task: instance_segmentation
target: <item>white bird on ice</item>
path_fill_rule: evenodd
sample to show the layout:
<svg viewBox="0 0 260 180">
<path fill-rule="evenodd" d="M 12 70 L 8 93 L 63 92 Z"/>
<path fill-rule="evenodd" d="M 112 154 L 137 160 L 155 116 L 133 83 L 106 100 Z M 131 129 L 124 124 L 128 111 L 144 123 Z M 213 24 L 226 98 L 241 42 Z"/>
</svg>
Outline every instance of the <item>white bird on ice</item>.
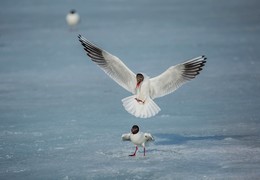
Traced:
<svg viewBox="0 0 260 180">
<path fill-rule="evenodd" d="M 141 118 L 148 118 L 153 116 L 157 114 L 160 110 L 159 106 L 153 101 L 153 99 L 164 96 L 173 92 L 185 83 L 196 77 L 202 69 L 206 62 L 206 56 L 201 56 L 197 57 L 180 64 L 171 67 L 161 74 L 153 78 L 148 78 L 145 74 L 141 73 L 134 74 L 118 57 L 117 57 L 98 47 L 80 35 L 78 37 L 85 50 L 90 58 L 94 62 L 107 74 L 116 82 L 125 89 L 134 95 L 122 99 L 123 105 L 126 111 L 135 116 Z"/>
<path fill-rule="evenodd" d="M 70 26 L 76 26 L 78 23 L 80 19 L 80 17 L 78 13 L 77 14 L 76 10 L 72 10 L 67 14 L 66 18 L 67 24 Z"/>
<path fill-rule="evenodd" d="M 142 146 L 144 150 L 143 152 L 145 157 L 146 150 L 145 147 L 146 143 L 150 141 L 154 141 L 154 140 L 153 136 L 149 133 L 147 133 L 139 132 L 139 127 L 136 125 L 135 124 L 132 128 L 130 133 L 124 134 L 122 136 L 122 140 L 125 141 L 131 141 L 134 145 L 135 143 L 136 148 L 134 153 L 128 156 L 135 156 L 137 151 L 138 151 L 138 146 Z"/>
</svg>

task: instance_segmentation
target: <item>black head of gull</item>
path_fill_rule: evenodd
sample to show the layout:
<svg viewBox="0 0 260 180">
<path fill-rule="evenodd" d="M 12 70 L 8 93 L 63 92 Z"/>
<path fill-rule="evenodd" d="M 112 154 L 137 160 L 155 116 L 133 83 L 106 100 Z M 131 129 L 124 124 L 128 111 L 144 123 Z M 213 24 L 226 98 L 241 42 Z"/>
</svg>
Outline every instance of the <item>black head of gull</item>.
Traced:
<svg viewBox="0 0 260 180">
<path fill-rule="evenodd" d="M 76 12 L 76 10 L 72 9 L 70 12 L 70 14 L 75 14 Z"/>
<path fill-rule="evenodd" d="M 132 134 L 137 134 L 139 131 L 139 127 L 137 125 L 133 125 L 133 127 L 131 129 Z"/>
</svg>

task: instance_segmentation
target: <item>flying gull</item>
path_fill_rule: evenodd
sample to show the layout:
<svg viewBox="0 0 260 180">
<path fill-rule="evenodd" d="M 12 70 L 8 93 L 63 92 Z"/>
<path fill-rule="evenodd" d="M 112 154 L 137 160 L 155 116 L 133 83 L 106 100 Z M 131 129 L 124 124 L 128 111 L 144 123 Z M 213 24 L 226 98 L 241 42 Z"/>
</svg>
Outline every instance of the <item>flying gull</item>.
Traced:
<svg viewBox="0 0 260 180">
<path fill-rule="evenodd" d="M 159 106 L 154 102 L 154 99 L 167 95 L 173 92 L 178 89 L 182 85 L 196 77 L 200 72 L 205 64 L 207 58 L 204 56 L 200 56 L 170 67 L 165 71 L 161 74 L 155 77 L 150 78 L 143 73 L 138 73 L 136 74 L 127 67 L 119 58 L 100 48 L 80 35 L 78 37 L 86 52 L 90 59 L 94 62 L 108 75 L 116 82 L 121 86 L 128 91 L 134 95 L 132 95 L 121 100 L 126 111 L 135 116 L 139 118 L 148 118 L 154 116 L 161 110 Z"/>
</svg>

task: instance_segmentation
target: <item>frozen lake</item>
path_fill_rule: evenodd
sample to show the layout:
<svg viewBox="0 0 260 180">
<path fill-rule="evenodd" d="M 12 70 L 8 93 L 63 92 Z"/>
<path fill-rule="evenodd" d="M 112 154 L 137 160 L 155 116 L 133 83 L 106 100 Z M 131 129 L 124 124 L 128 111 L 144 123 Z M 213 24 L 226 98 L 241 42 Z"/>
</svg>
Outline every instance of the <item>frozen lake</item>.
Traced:
<svg viewBox="0 0 260 180">
<path fill-rule="evenodd" d="M 86 179 L 248 179 L 258 179 L 260 175 L 260 93 L 260 21 L 260 3 L 256 0 L 245 1 L 241 0 L 197 0 L 134 1 L 104 0 L 99 1 L 47 0 L 43 1 L 23 0 L 2 0 L 0 8 L 0 158 L 0 179 L 24 179 L 28 180 L 43 179 L 59 179 L 63 180 Z M 162 110 L 157 116 L 149 119 L 138 119 L 125 112 L 120 99 L 131 95 L 116 84 L 93 63 L 89 60 L 77 39 L 79 33 L 108 51 L 122 59 L 134 72 L 145 72 L 151 77 L 158 75 L 169 67 L 194 57 L 205 54 L 208 58 L 208 62 L 200 75 L 194 80 L 186 84 L 172 94 L 155 100 Z M 121 134 L 129 132 L 133 124 L 138 124 L 142 131 L 154 134 L 155 140 L 147 149 L 147 156 L 143 158 L 141 149 L 135 158 L 127 156 L 134 151 L 134 146 L 129 142 L 121 142 Z M 74 29 L 69 28 L 65 21 L 65 16 L 72 9 L 76 9 L 81 16 L 81 23 Z"/>
</svg>

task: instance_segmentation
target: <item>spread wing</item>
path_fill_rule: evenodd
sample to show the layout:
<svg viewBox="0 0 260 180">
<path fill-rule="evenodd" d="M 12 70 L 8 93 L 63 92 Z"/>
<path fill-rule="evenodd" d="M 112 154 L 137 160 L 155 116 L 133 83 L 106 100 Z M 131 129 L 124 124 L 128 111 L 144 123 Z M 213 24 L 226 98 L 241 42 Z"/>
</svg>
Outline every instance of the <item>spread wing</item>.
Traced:
<svg viewBox="0 0 260 180">
<path fill-rule="evenodd" d="M 148 142 L 149 141 L 154 141 L 154 137 L 149 133 L 144 133 L 144 135 Z"/>
<path fill-rule="evenodd" d="M 87 52 L 87 54 L 91 59 L 94 62 L 107 74 L 116 82 L 125 89 L 130 92 L 134 94 L 134 90 L 136 82 L 135 74 L 117 57 L 113 55 L 98 47 L 80 35 L 78 36 L 79 40 L 83 46 L 85 51 Z"/>
<path fill-rule="evenodd" d="M 185 83 L 196 77 L 202 69 L 202 68 L 205 64 L 207 58 L 204 56 L 200 56 L 180 64 L 173 66 L 169 68 L 164 72 L 158 76 L 150 79 L 150 83 L 151 89 L 150 91 L 152 99 L 164 96 L 171 93 L 177 89 Z"/>
<path fill-rule="evenodd" d="M 123 141 L 130 141 L 130 133 L 126 133 L 128 134 L 123 134 L 121 137 Z"/>
</svg>

